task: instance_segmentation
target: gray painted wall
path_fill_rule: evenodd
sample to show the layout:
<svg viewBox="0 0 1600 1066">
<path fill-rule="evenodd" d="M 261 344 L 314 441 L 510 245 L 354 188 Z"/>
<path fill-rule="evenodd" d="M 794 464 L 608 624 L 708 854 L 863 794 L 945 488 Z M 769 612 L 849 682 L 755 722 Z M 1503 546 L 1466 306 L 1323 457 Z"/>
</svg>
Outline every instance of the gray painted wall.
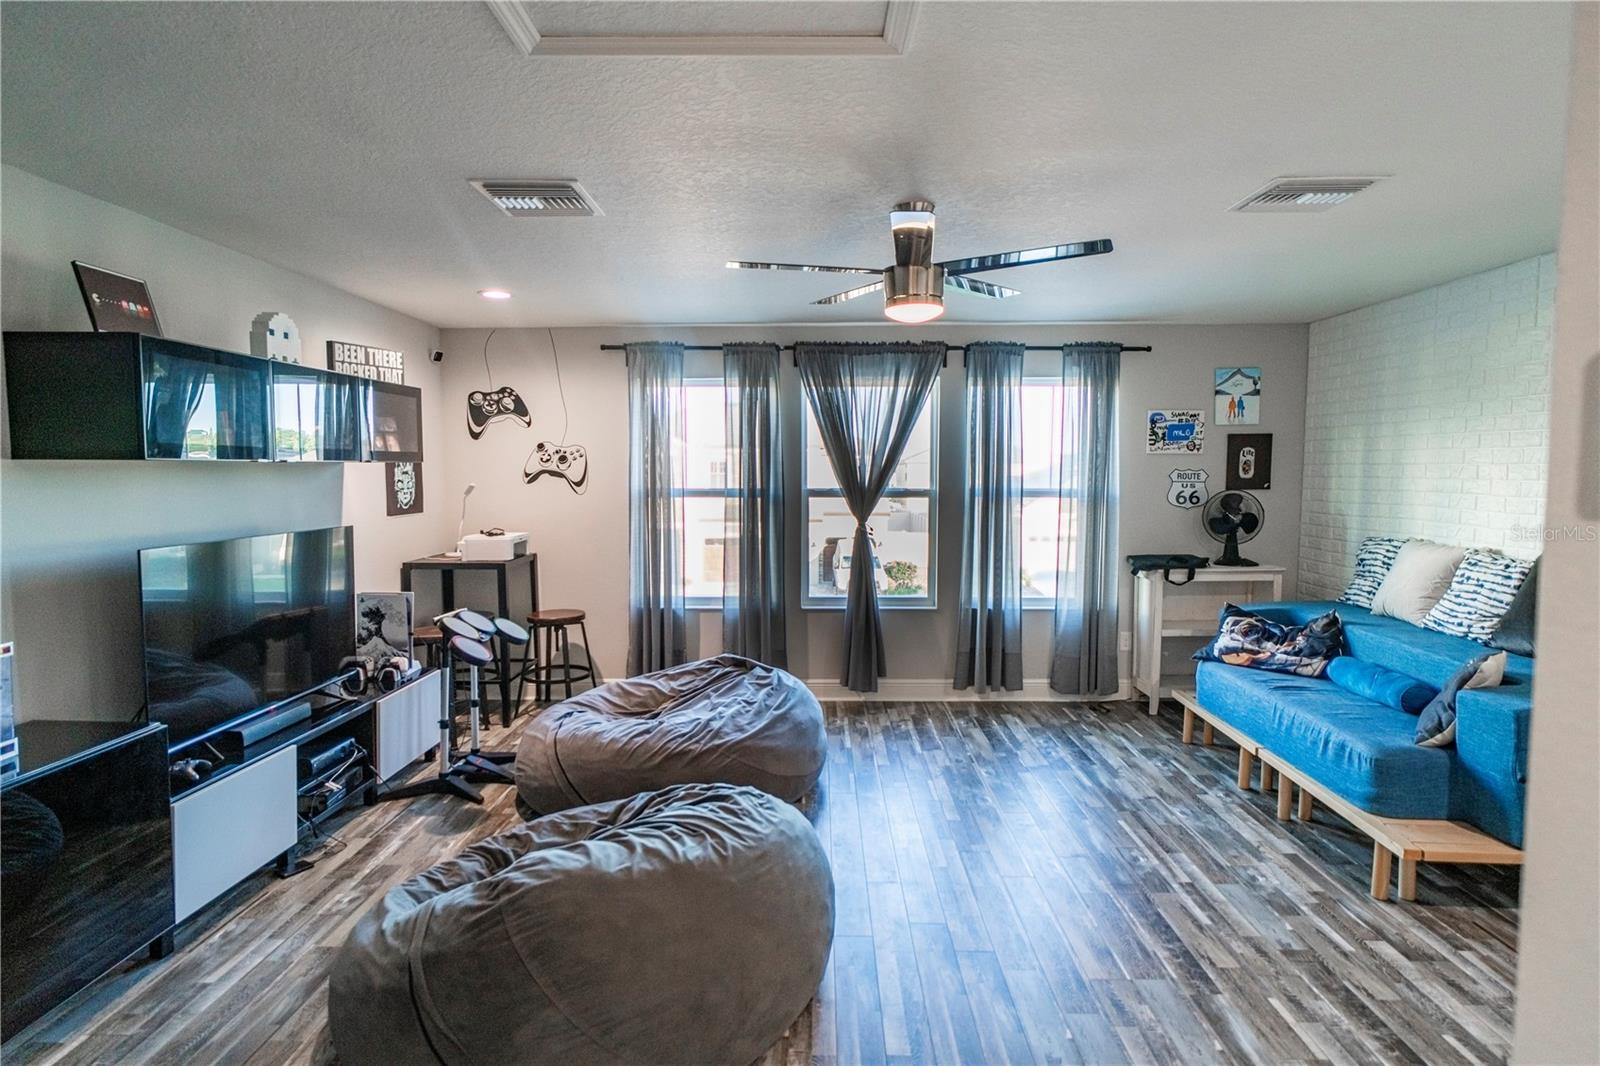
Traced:
<svg viewBox="0 0 1600 1066">
<path fill-rule="evenodd" d="M 1538 627 L 1543 641 L 1535 672 L 1527 839 L 1520 922 L 1514 1062 L 1522 1065 L 1600 1063 L 1600 849 L 1600 822 L 1595 801 L 1600 794 L 1600 696 L 1600 473 L 1600 257 L 1600 4 L 1578 4 L 1571 83 L 1563 219 L 1559 244 L 1554 357 L 1552 361 L 1546 539 L 1540 570 Z"/>
<path fill-rule="evenodd" d="M 1156 406 L 1210 409 L 1215 366 L 1260 365 L 1264 372 L 1263 422 L 1248 430 L 1274 433 L 1274 487 L 1260 495 L 1267 509 L 1267 525 L 1247 554 L 1289 567 L 1291 592 L 1297 562 L 1307 341 L 1305 326 L 1191 326 L 1122 324 L 986 327 L 945 326 L 919 329 L 786 327 L 596 328 L 554 330 L 570 418 L 569 439 L 590 451 L 590 489 L 579 497 L 551 478 L 526 486 L 519 475 L 535 441 L 561 437 L 563 418 L 546 330 L 501 330 L 489 348 L 495 383 L 514 385 L 529 403 L 534 425 L 527 429 L 508 422 L 492 426 L 477 443 L 466 440 L 465 394 L 485 385 L 484 330 L 443 330 L 445 408 L 452 441 L 444 471 L 429 486 L 436 504 L 455 506 L 467 481 L 477 482 L 467 526 L 528 530 L 540 554 L 545 605 L 587 609 L 596 658 L 606 674 L 619 674 L 626 654 L 627 538 L 627 459 L 626 384 L 622 354 L 601 352 L 600 344 L 661 338 L 705 345 L 745 339 L 789 343 L 797 339 L 891 340 L 911 335 L 961 344 L 985 338 L 1046 344 L 1099 339 L 1154 346 L 1154 352 L 1124 355 L 1121 412 L 1121 554 L 1160 551 L 1215 553 L 1216 545 L 1201 532 L 1197 512 L 1179 510 L 1166 503 L 1169 470 L 1179 467 L 1207 468 L 1213 488 L 1222 486 L 1226 431 L 1208 424 L 1205 452 L 1191 459 L 1144 453 L 1145 411 Z M 945 505 L 939 510 L 938 609 L 884 611 L 889 672 L 894 680 L 941 683 L 949 670 L 959 561 L 959 511 L 952 503 L 961 472 L 962 372 L 959 354 L 953 354 L 941 381 L 940 472 Z M 842 611 L 795 608 L 790 619 L 791 669 L 809 680 L 837 679 Z M 1048 671 L 1050 612 L 1028 611 L 1025 618 L 1025 675 L 1040 680 Z M 792 364 L 783 371 L 792 484 L 798 484 L 801 393 Z M 720 615 L 699 611 L 690 637 L 696 652 L 709 655 L 720 648 Z M 802 545 L 800 509 L 790 515 L 790 542 Z M 789 566 L 791 602 L 798 604 L 799 560 Z M 720 364 L 714 355 L 699 357 L 713 373 Z M 1122 630 L 1131 629 L 1125 591 Z"/>
<path fill-rule="evenodd" d="M 424 515 L 386 518 L 382 465 L 11 461 L 7 446 L 0 461 L 0 634 L 18 643 L 16 700 L 21 718 L 130 718 L 143 703 L 136 554 L 140 547 L 349 523 L 355 526 L 358 588 L 397 588 L 399 561 L 437 548 L 449 519 L 429 491 Z M 401 349 L 407 356 L 407 382 L 425 388 L 425 444 L 430 456 L 441 456 L 446 440 L 436 406 L 438 368 L 427 360 L 438 333 L 433 327 L 292 272 L 261 262 L 7 166 L 0 169 L 3 289 L 0 322 L 5 329 L 83 330 L 88 320 L 68 262 L 79 259 L 146 279 L 168 337 L 248 352 L 251 321 L 262 310 L 286 311 L 304 331 L 303 363 L 325 366 L 325 340 L 342 339 Z"/>
</svg>

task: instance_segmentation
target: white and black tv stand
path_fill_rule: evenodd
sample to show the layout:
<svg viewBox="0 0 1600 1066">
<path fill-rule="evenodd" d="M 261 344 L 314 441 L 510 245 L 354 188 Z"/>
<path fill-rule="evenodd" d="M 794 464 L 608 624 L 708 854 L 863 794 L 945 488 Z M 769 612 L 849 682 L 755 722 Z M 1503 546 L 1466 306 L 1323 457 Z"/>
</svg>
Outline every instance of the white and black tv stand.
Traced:
<svg viewBox="0 0 1600 1066">
<path fill-rule="evenodd" d="M 203 750 L 209 746 L 224 757 L 206 778 L 172 794 L 172 826 L 176 922 L 180 923 L 262 867 L 274 863 L 286 875 L 304 868 L 298 857 L 303 838 L 316 824 L 360 800 L 370 804 L 376 787 L 431 752 L 439 743 L 437 725 L 443 675 L 434 669 L 389 694 L 351 699 L 314 698 L 313 714 L 230 750 L 220 737 L 174 749 L 174 758 L 190 755 L 211 757 Z M 350 736 L 368 753 L 372 770 L 337 805 L 304 820 L 300 815 L 300 749 Z"/>
</svg>

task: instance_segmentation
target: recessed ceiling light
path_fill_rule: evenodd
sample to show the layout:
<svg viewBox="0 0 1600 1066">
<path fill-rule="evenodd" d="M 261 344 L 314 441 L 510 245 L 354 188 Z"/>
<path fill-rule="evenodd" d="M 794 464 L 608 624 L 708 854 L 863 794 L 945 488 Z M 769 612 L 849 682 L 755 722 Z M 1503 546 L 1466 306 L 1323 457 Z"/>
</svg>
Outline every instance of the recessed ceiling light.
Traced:
<svg viewBox="0 0 1600 1066">
<path fill-rule="evenodd" d="M 486 289 L 479 290 L 478 294 L 483 298 L 491 300 L 507 300 L 511 298 L 511 294 L 507 291 L 502 289 Z"/>
</svg>

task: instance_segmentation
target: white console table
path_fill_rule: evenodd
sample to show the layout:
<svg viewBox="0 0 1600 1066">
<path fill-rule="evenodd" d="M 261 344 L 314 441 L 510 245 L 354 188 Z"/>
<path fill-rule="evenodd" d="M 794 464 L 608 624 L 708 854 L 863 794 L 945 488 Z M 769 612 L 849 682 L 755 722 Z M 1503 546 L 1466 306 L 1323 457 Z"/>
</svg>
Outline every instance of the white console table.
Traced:
<svg viewBox="0 0 1600 1066">
<path fill-rule="evenodd" d="M 1133 688 L 1148 697 L 1150 714 L 1157 714 L 1161 699 L 1171 697 L 1174 690 L 1194 687 L 1194 664 L 1186 661 L 1182 670 L 1163 673 L 1163 651 L 1165 638 L 1186 638 L 1186 649 L 1198 645 L 1195 638 L 1209 638 L 1216 633 L 1218 615 L 1225 603 L 1274 602 L 1281 601 L 1284 567 L 1264 565 L 1255 567 L 1207 567 L 1195 571 L 1194 580 L 1182 585 L 1169 584 L 1160 570 L 1137 573 L 1134 584 Z"/>
</svg>

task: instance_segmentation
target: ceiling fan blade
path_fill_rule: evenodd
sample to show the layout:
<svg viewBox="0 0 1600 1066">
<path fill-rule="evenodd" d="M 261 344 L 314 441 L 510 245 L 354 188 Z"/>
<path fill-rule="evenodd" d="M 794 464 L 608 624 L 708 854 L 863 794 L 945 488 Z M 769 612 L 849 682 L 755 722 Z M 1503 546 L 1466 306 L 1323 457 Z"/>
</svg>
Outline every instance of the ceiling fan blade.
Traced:
<svg viewBox="0 0 1600 1066">
<path fill-rule="evenodd" d="M 944 266 L 947 275 L 959 275 L 1109 253 L 1113 250 L 1112 240 L 1103 239 L 1058 245 L 945 261 L 935 265 Z"/>
<path fill-rule="evenodd" d="M 749 261 L 729 261 L 725 264 L 728 269 L 780 270 L 789 271 L 881 275 L 883 269 L 806 264 L 777 263 Z"/>
<path fill-rule="evenodd" d="M 945 281 L 946 287 L 962 290 L 980 296 L 1001 299 L 1021 295 L 1019 290 L 964 276 L 952 276 L 947 274 Z"/>
<path fill-rule="evenodd" d="M 884 286 L 883 281 L 878 282 L 852 289 L 813 301 L 817 305 L 826 305 L 839 303 L 882 290 Z"/>
</svg>

